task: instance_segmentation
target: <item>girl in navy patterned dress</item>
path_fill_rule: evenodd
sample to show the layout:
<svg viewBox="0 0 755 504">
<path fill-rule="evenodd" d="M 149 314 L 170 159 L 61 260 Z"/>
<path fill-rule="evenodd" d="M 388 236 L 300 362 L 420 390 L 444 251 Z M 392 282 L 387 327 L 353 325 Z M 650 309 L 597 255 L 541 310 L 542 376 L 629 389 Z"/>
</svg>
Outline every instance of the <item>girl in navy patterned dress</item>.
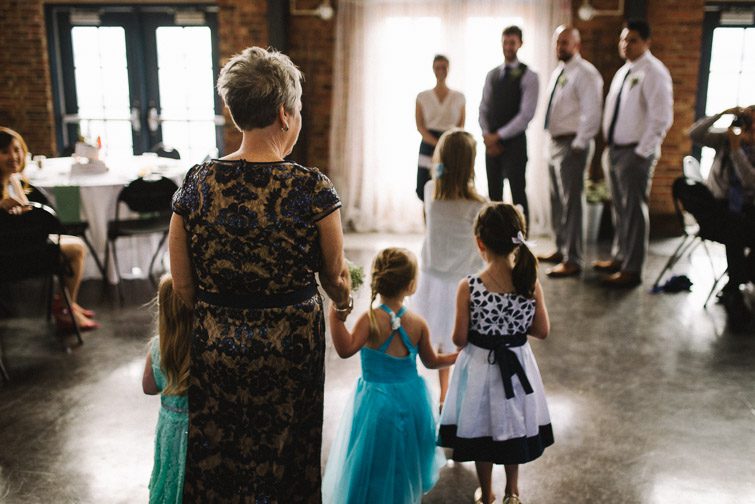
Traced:
<svg viewBox="0 0 755 504">
<path fill-rule="evenodd" d="M 549 331 L 549 321 L 541 286 L 537 280 L 537 263 L 524 238 L 526 231 L 523 217 L 513 206 L 501 203 L 485 206 L 477 216 L 474 227 L 477 246 L 487 266 L 480 274 L 468 276 L 459 283 L 453 343 L 463 348 L 457 360 L 440 422 L 439 445 L 454 449 L 453 459 L 457 461 L 474 461 L 480 485 L 474 502 L 488 504 L 495 500 L 492 490 L 492 464 L 504 464 L 506 476 L 504 504 L 519 504 L 518 465 L 536 459 L 554 440 L 541 378 L 534 356 L 527 340 L 528 336 L 545 339 Z"/>
</svg>

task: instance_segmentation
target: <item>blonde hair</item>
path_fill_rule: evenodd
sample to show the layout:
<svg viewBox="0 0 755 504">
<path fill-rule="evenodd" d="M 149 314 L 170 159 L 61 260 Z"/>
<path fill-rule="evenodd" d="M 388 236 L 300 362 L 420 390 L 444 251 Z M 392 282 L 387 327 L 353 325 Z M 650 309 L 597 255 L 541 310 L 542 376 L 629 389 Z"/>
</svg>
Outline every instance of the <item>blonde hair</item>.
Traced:
<svg viewBox="0 0 755 504">
<path fill-rule="evenodd" d="M 0 149 L 8 148 L 13 140 L 16 140 L 22 149 L 22 160 L 19 172 L 25 168 L 26 164 L 26 158 L 28 154 L 28 148 L 22 136 L 17 132 L 9 128 L 0 126 Z M 6 184 L 2 182 L 0 189 L 0 198 L 5 198 L 8 196 L 7 191 Z M 22 178 L 21 180 L 24 190 L 28 184 L 25 179 Z"/>
<path fill-rule="evenodd" d="M 158 308 L 158 327 L 160 354 L 160 367 L 166 378 L 166 385 L 161 392 L 166 395 L 182 395 L 187 392 L 190 374 L 190 353 L 193 316 L 192 310 L 181 300 L 174 290 L 172 277 L 167 273 L 161 279 L 155 301 Z"/>
<path fill-rule="evenodd" d="M 440 138 L 434 152 L 433 160 L 436 164 L 440 163 L 443 167 L 441 173 L 435 174 L 434 200 L 452 200 L 463 199 L 480 201 L 484 199 L 477 193 L 474 183 L 475 176 L 474 171 L 474 166 L 476 154 L 476 141 L 471 134 L 459 128 L 452 128 L 444 133 Z"/>
<path fill-rule="evenodd" d="M 387 248 L 379 251 L 373 261 L 371 273 L 371 298 L 369 310 L 369 318 L 370 324 L 369 339 L 372 343 L 376 343 L 380 334 L 373 306 L 378 294 L 387 297 L 394 297 L 399 295 L 408 288 L 417 276 L 417 261 L 415 255 L 407 249 L 401 248 Z"/>
</svg>

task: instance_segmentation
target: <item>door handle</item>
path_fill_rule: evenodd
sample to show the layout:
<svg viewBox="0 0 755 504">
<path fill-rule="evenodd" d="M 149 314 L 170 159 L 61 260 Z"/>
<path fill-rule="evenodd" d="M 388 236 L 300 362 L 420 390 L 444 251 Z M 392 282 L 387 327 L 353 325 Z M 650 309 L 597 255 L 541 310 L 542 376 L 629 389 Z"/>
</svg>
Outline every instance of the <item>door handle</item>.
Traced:
<svg viewBox="0 0 755 504">
<path fill-rule="evenodd" d="M 131 108 L 130 117 L 131 126 L 133 131 L 137 133 L 141 132 L 141 127 L 140 112 L 138 107 L 135 106 Z"/>
<path fill-rule="evenodd" d="M 160 114 L 158 112 L 156 107 L 153 106 L 149 108 L 148 113 L 147 121 L 149 130 L 154 133 L 158 130 L 161 120 Z"/>
</svg>

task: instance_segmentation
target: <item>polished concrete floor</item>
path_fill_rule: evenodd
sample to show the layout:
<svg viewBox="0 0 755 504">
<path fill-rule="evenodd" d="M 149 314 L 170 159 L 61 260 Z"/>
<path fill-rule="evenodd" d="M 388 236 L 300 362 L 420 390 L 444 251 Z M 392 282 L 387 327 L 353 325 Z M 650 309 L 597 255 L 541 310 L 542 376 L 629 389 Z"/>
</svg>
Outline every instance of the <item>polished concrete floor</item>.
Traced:
<svg viewBox="0 0 755 504">
<path fill-rule="evenodd" d="M 524 503 L 755 503 L 755 326 L 735 334 L 727 328 L 725 313 L 719 305 L 702 306 L 711 282 L 710 266 L 700 251 L 675 269 L 690 276 L 695 284 L 691 293 L 651 295 L 647 290 L 675 242 L 653 242 L 643 288 L 620 292 L 602 290 L 595 274 L 588 272 L 581 278 L 554 280 L 542 277 L 553 329 L 547 341 L 532 341 L 546 388 L 556 440 L 541 458 L 521 468 L 520 487 Z M 13 288 L 3 296 L 11 301 L 13 317 L 0 320 L 0 340 L 11 381 L 0 385 L 0 503 L 145 503 L 159 399 L 142 395 L 140 385 L 147 340 L 152 332 L 152 314 L 144 304 L 153 295 L 148 281 L 130 281 L 125 283 L 126 303 L 121 308 L 114 293 L 94 281 L 84 283 L 81 304 L 97 310 L 102 329 L 85 335 L 85 344 L 66 355 L 44 321 L 41 297 L 34 282 Z M 324 462 L 342 410 L 359 372 L 358 358 L 342 360 L 328 348 L 323 458 Z M 423 500 L 428 503 L 471 503 L 476 482 L 472 464 L 450 464 L 443 469 L 438 484 Z M 366 266 L 376 250 L 389 245 L 403 245 L 418 252 L 422 238 L 417 236 L 349 235 L 346 241 L 348 257 Z M 496 468 L 493 481 L 500 497 L 504 483 L 502 468 Z M 365 309 L 369 296 L 365 289 L 358 293 L 357 310 Z M 422 370 L 433 391 L 437 395 L 436 373 Z M 721 250 L 715 250 L 717 267 L 723 267 Z M 595 245 L 588 250 L 590 259 L 597 256 Z M 546 240 L 539 249 L 547 251 Z"/>
</svg>

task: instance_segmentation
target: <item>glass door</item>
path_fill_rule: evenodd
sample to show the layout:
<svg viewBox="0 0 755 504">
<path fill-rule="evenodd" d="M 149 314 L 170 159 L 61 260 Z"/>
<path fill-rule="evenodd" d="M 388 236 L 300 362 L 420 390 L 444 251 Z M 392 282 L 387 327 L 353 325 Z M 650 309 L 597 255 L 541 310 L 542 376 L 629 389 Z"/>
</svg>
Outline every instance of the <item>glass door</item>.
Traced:
<svg viewBox="0 0 755 504">
<path fill-rule="evenodd" d="M 222 106 L 214 90 L 214 78 L 218 71 L 217 64 L 216 9 L 212 7 L 173 8 L 169 7 L 107 7 L 79 9 L 51 6 L 48 10 L 48 26 L 53 77 L 57 80 L 54 97 L 59 147 L 65 153 L 70 153 L 79 135 L 91 142 L 100 141 L 106 157 L 139 154 L 159 148 L 176 149 L 182 158 L 194 164 L 209 156 L 217 156 L 222 145 Z"/>
</svg>

